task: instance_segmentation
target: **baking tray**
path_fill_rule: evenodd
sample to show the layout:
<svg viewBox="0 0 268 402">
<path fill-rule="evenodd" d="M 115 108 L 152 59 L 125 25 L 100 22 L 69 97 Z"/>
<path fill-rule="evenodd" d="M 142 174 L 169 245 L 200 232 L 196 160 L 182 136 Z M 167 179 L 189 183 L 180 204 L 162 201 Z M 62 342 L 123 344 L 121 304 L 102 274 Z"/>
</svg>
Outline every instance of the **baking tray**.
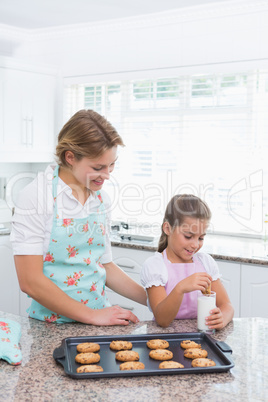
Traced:
<svg viewBox="0 0 268 402">
<path fill-rule="evenodd" d="M 157 333 L 151 334 L 103 336 L 81 337 L 71 337 L 63 339 L 60 347 L 56 348 L 52 354 L 57 363 L 62 365 L 66 374 L 76 379 L 115 377 L 141 376 L 201 373 L 205 373 L 226 372 L 235 365 L 230 357 L 232 350 L 225 342 L 220 342 L 214 339 L 208 334 L 196 332 L 185 332 L 183 333 Z M 77 373 L 76 369 L 81 365 L 75 362 L 75 356 L 78 354 L 76 348 L 78 344 L 84 342 L 97 342 L 100 346 L 100 362 L 96 363 L 102 366 L 104 372 L 88 373 Z M 139 361 L 144 363 L 146 369 L 140 370 L 125 371 L 119 369 L 121 362 L 116 361 L 115 356 L 116 352 L 111 350 L 109 346 L 112 340 L 124 340 L 132 342 L 133 346 L 132 350 L 137 351 L 140 357 Z M 183 364 L 185 368 L 175 369 L 159 369 L 159 365 L 160 361 L 154 360 L 149 357 L 149 349 L 146 344 L 150 339 L 163 339 L 168 341 L 170 346 L 167 348 L 173 352 L 173 360 Z M 202 348 L 208 351 L 208 357 L 216 362 L 216 366 L 197 368 L 191 366 L 192 360 L 185 358 L 183 354 L 184 350 L 180 345 L 181 341 L 189 339 L 200 343 Z"/>
</svg>

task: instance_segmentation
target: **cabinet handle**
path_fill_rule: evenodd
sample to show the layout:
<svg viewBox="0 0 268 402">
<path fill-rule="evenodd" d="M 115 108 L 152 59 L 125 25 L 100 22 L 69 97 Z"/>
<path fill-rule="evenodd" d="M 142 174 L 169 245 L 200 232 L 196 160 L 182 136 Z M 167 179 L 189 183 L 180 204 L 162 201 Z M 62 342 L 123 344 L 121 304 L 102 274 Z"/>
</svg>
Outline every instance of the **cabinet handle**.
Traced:
<svg viewBox="0 0 268 402">
<path fill-rule="evenodd" d="M 135 265 L 129 266 L 131 265 L 128 265 L 118 264 L 119 267 L 122 268 L 134 269 L 135 267 Z"/>
<path fill-rule="evenodd" d="M 27 121 L 27 145 L 28 145 L 32 146 L 33 144 L 33 122 L 32 118 L 28 118 Z"/>
<path fill-rule="evenodd" d="M 23 145 L 27 145 L 27 118 L 23 118 L 22 133 L 22 143 Z"/>
</svg>

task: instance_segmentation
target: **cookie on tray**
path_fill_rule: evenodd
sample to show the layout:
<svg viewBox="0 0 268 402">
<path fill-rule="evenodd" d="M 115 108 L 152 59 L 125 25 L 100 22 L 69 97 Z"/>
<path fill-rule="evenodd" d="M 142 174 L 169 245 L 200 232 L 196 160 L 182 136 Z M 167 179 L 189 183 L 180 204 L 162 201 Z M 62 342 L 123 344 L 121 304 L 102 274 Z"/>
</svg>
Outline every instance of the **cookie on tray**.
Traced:
<svg viewBox="0 0 268 402">
<path fill-rule="evenodd" d="M 96 343 L 86 342 L 88 343 L 81 343 L 77 345 L 77 350 L 79 353 L 98 352 L 100 349 L 100 345 Z"/>
<path fill-rule="evenodd" d="M 103 368 L 101 366 L 97 365 L 83 365 L 77 368 L 77 373 L 84 373 L 99 372 L 103 372 Z"/>
<path fill-rule="evenodd" d="M 194 341 L 189 340 L 185 340 L 183 341 L 182 341 L 180 345 L 183 349 L 194 348 L 200 348 L 201 350 L 201 344 L 198 344 Z"/>
<path fill-rule="evenodd" d="M 197 358 L 192 361 L 192 366 L 195 367 L 205 367 L 216 366 L 216 364 L 213 360 L 206 358 Z"/>
<path fill-rule="evenodd" d="M 165 340 L 159 339 L 152 339 L 147 342 L 147 347 L 154 350 L 157 349 L 165 349 L 169 347 L 169 343 Z"/>
<path fill-rule="evenodd" d="M 125 362 L 119 365 L 120 369 L 121 370 L 141 370 L 145 369 L 145 365 L 141 362 L 135 361 L 127 361 L 129 362 Z"/>
<path fill-rule="evenodd" d="M 173 354 L 170 350 L 162 349 L 154 349 L 156 350 L 151 350 L 149 353 L 149 355 L 152 359 L 165 361 L 166 360 L 171 360 L 173 358 Z"/>
<path fill-rule="evenodd" d="M 164 361 L 159 364 L 159 368 L 162 369 L 169 369 L 184 368 L 184 364 L 183 366 L 181 363 L 169 360 L 170 361 Z"/>
<path fill-rule="evenodd" d="M 138 352 L 130 350 L 127 350 L 123 351 L 118 351 L 115 355 L 116 360 L 124 362 L 137 361 L 139 360 L 139 356 Z"/>
<path fill-rule="evenodd" d="M 197 348 L 189 348 L 184 351 L 184 357 L 192 359 L 201 358 L 206 358 L 208 354 L 206 350 Z"/>
<path fill-rule="evenodd" d="M 75 356 L 75 360 L 77 363 L 84 364 L 98 363 L 100 360 L 100 355 L 97 353 L 93 353 L 89 352 L 87 353 L 80 353 Z"/>
<path fill-rule="evenodd" d="M 117 351 L 124 350 L 131 350 L 132 348 L 132 343 L 128 341 L 116 340 L 117 341 L 112 341 L 110 344 L 110 349 Z"/>
</svg>

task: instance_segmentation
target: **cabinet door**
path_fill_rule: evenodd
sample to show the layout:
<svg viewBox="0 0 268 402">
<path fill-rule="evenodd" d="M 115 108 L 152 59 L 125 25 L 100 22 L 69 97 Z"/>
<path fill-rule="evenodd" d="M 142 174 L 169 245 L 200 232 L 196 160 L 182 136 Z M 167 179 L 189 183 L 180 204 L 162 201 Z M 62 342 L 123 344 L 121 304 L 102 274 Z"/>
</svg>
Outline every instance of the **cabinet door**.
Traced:
<svg viewBox="0 0 268 402">
<path fill-rule="evenodd" d="M 34 153 L 36 152 L 40 154 L 45 153 L 51 153 L 54 151 L 55 133 L 55 129 L 54 125 L 55 119 L 55 100 L 56 78 L 53 76 L 42 74 L 31 73 L 31 79 L 28 81 L 31 82 L 28 116 L 29 119 L 28 124 L 28 141 Z"/>
<path fill-rule="evenodd" d="M 26 148 L 26 122 L 24 118 L 24 112 L 25 104 L 23 99 L 27 93 L 27 86 L 28 78 L 26 72 L 9 69 L 4 69 L 3 74 L 3 96 L 4 100 L 3 105 L 3 129 L 1 141 L 1 154 L 4 153 L 23 152 Z"/>
<path fill-rule="evenodd" d="M 1 257 L 0 268 L 1 277 L 0 286 L 0 311 L 19 315 L 19 299 L 20 291 L 16 271 L 12 251 L 11 244 L 9 240 L 9 236 L 0 236 L 0 253 Z"/>
<path fill-rule="evenodd" d="M 240 268 L 241 270 L 240 264 L 232 262 L 225 262 L 220 260 L 216 260 L 219 267 L 220 272 L 222 276 L 221 280 L 227 292 L 234 309 L 234 317 L 240 317 L 241 312 L 240 311 Z"/>
<path fill-rule="evenodd" d="M 241 270 L 241 317 L 263 317 L 268 318 L 268 308 L 267 310 L 268 302 L 268 267 L 266 266 L 242 265 Z"/>
<path fill-rule="evenodd" d="M 112 247 L 113 261 L 123 270 L 135 281 L 140 284 L 140 273 L 142 264 L 153 252 L 123 248 L 119 247 Z M 153 314 L 149 310 L 147 306 L 144 306 L 131 300 L 121 296 L 115 293 L 116 292 L 109 291 L 108 296 L 111 303 L 120 305 L 122 307 L 129 309 L 141 320 L 150 320 L 153 318 Z"/>
<path fill-rule="evenodd" d="M 55 140 L 55 115 L 56 93 L 56 77 L 51 74 L 44 74 L 16 69 L 1 68 L 0 83 L 4 92 L 1 95 L 3 106 L 0 112 L 3 111 L 1 118 L 0 139 L 0 154 L 2 162 L 49 162 L 53 160 L 53 156 Z"/>
</svg>

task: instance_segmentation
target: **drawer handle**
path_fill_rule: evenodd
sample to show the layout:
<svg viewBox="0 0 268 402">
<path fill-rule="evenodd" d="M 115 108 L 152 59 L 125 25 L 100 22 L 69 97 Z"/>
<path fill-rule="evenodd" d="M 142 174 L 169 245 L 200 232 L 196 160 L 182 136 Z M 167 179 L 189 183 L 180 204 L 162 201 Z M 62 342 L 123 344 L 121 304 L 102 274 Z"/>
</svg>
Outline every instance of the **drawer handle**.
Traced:
<svg viewBox="0 0 268 402">
<path fill-rule="evenodd" d="M 135 265 L 130 266 L 130 265 L 117 264 L 119 265 L 119 267 L 123 268 L 134 269 L 135 267 Z"/>
</svg>

